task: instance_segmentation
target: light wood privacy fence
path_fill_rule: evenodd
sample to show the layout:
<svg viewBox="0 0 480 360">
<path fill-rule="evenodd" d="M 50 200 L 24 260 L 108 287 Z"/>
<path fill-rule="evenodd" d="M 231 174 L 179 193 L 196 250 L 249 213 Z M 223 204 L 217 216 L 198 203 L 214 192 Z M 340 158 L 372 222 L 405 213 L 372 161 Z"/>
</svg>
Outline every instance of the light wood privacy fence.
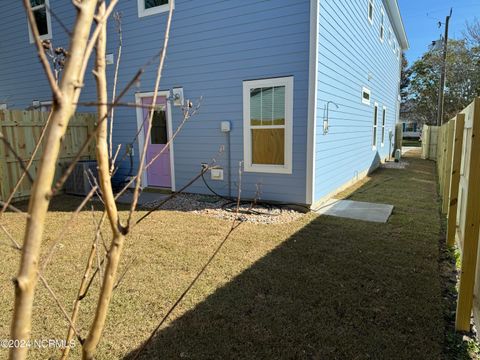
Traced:
<svg viewBox="0 0 480 360">
<path fill-rule="evenodd" d="M 438 127 L 434 126 L 424 125 L 422 133 L 422 158 L 425 159 L 436 160 L 437 154 L 437 147 Z"/>
<path fill-rule="evenodd" d="M 0 111 L 0 130 L 3 135 L 10 143 L 23 162 L 27 163 L 30 159 L 40 135 L 49 115 L 47 112 L 14 110 Z M 75 156 L 91 131 L 93 131 L 96 119 L 94 114 L 76 114 L 71 120 L 66 134 L 62 144 L 60 157 L 57 166 L 56 177 L 60 175 L 62 170 Z M 18 160 L 10 149 L 2 142 L 0 144 L 0 199 L 4 200 L 8 198 L 11 192 L 22 173 L 22 169 Z M 14 199 L 18 200 L 26 198 L 30 195 L 31 184 L 26 177 L 22 182 L 18 190 L 15 194 Z M 29 172 L 34 179 L 42 150 L 41 147 L 33 162 Z M 95 154 L 95 148 L 93 142 L 82 158 L 82 160 L 94 159 Z"/>
<path fill-rule="evenodd" d="M 479 256 L 480 202 L 480 98 L 478 98 L 454 118 L 437 129 L 437 139 L 436 156 L 439 185 L 439 193 L 442 200 L 442 212 L 447 215 L 447 241 L 449 245 L 457 245 L 461 253 L 461 267 L 456 319 L 456 328 L 460 331 L 469 331 L 472 309 L 477 326 L 480 324 L 480 273 Z M 422 152 L 425 158 L 430 158 L 431 144 L 425 143 Z M 426 132 L 430 132 L 428 141 L 432 142 L 433 127 L 429 127 Z"/>
</svg>

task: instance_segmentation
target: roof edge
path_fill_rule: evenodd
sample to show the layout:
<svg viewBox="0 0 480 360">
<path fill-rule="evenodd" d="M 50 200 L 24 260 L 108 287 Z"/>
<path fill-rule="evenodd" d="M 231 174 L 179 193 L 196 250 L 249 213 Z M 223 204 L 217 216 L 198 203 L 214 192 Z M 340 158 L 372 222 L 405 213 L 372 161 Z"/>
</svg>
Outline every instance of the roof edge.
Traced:
<svg viewBox="0 0 480 360">
<path fill-rule="evenodd" d="M 390 15 L 393 27 L 399 39 L 401 46 L 403 50 L 408 50 L 410 46 L 406 33 L 405 27 L 403 21 L 398 3 L 398 0 L 384 0 L 386 8 Z"/>
</svg>

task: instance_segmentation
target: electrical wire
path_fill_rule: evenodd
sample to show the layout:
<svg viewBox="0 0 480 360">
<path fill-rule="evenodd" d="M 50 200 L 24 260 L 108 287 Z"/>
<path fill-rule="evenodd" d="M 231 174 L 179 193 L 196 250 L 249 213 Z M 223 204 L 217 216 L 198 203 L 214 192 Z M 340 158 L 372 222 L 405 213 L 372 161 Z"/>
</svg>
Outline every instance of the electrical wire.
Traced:
<svg viewBox="0 0 480 360">
<path fill-rule="evenodd" d="M 284 203 L 279 204 L 270 202 L 262 201 L 245 201 L 241 201 L 241 205 L 248 205 L 250 206 L 248 210 L 244 210 L 240 209 L 240 213 L 247 215 L 255 215 L 276 216 L 280 216 L 282 213 L 284 208 L 299 207 L 304 209 L 308 212 L 312 210 L 308 207 L 303 205 Z M 201 177 L 205 185 L 210 192 L 214 195 L 225 201 L 227 201 L 220 207 L 224 210 L 230 212 L 236 212 L 235 206 L 237 203 L 237 199 L 224 196 L 215 191 L 207 182 L 203 173 Z M 278 209 L 278 213 L 273 213 L 271 212 Z M 259 210 L 262 208 L 267 210 Z"/>
</svg>

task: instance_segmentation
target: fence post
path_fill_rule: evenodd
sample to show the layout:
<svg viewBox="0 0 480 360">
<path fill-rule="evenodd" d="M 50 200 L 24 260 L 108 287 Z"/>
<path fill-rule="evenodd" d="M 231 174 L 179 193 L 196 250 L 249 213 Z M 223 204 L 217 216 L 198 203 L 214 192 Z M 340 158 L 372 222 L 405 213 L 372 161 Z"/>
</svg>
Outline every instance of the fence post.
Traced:
<svg viewBox="0 0 480 360">
<path fill-rule="evenodd" d="M 447 243 L 450 247 L 455 245 L 456 226 L 458 198 L 460 175 L 460 169 L 462 156 L 463 140 L 465 118 L 465 114 L 458 114 L 455 121 L 454 138 L 451 171 L 449 201 L 449 205 L 447 219 L 448 219 L 447 228 Z"/>
<path fill-rule="evenodd" d="M 422 135 L 421 140 L 422 138 L 422 159 L 428 159 L 429 157 L 429 130 L 428 125 L 424 124 L 423 126 Z"/>
<path fill-rule="evenodd" d="M 475 281 L 478 245 L 480 210 L 480 103 L 480 97 L 474 101 L 472 112 L 467 114 L 467 117 L 472 117 L 471 146 L 469 150 L 470 154 L 470 161 L 468 161 L 468 190 L 466 198 L 466 209 L 465 213 L 464 234 L 461 271 L 458 295 L 458 299 L 456 317 L 456 330 L 461 331 L 469 331 L 473 300 L 473 296 Z M 470 120 L 466 117 L 466 122 Z"/>
<path fill-rule="evenodd" d="M 450 189 L 451 181 L 451 170 L 454 140 L 455 124 L 457 120 L 453 119 L 448 122 L 446 129 L 446 149 L 444 161 L 444 173 L 443 196 L 442 213 L 446 214 L 448 213 Z"/>
</svg>

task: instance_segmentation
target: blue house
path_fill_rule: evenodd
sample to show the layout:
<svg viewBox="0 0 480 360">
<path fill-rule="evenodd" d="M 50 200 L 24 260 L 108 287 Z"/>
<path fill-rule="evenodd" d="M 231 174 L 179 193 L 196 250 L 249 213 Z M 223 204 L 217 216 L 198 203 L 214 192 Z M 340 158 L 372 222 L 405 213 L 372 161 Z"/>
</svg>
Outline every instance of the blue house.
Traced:
<svg viewBox="0 0 480 360">
<path fill-rule="evenodd" d="M 132 108 L 117 108 L 115 118 L 114 143 L 132 151 L 119 164 L 116 180 L 121 181 L 130 175 L 138 165 L 140 150 L 146 140 L 150 145 L 147 160 L 163 147 L 184 117 L 178 99 L 202 100 L 199 113 L 192 118 L 160 159 L 145 173 L 143 185 L 178 190 L 199 172 L 202 164 L 216 160 L 217 169 L 208 174 L 207 180 L 214 190 L 225 195 L 236 193 L 239 163 L 242 168 L 242 194 L 245 198 L 257 196 L 266 200 L 315 206 L 346 186 L 362 178 L 389 155 L 399 112 L 399 88 L 402 51 L 409 48 L 397 0 L 287 0 L 203 1 L 175 0 L 172 30 L 159 101 L 164 106 L 155 113 L 151 139 L 145 139 L 142 131 L 138 142 L 132 142 L 145 117 L 144 110 Z M 4 3 L 0 34 L 0 106 L 11 108 L 29 108 L 34 103 L 48 108 L 49 90 L 31 42 L 30 32 L 21 2 Z M 146 61 L 157 53 L 161 47 L 170 0 L 120 0 L 117 10 L 122 14 L 123 48 L 118 87 L 122 89 Z M 51 39 L 55 46 L 67 46 L 68 38 L 57 17 L 68 27 L 72 24 L 74 11 L 71 2 L 59 0 L 32 0 L 40 32 L 45 39 Z M 122 99 L 127 102 L 151 103 L 156 66 L 149 66 L 137 86 Z M 84 87 L 81 101 L 95 101 L 95 83 L 90 76 Z M 117 35 L 113 20 L 110 24 L 108 52 L 116 55 Z M 197 193 L 209 193 L 203 182 L 197 181 L 187 191 Z M 108 76 L 113 84 L 114 64 L 108 67 Z M 81 107 L 78 111 L 92 111 L 92 108 Z"/>
</svg>

